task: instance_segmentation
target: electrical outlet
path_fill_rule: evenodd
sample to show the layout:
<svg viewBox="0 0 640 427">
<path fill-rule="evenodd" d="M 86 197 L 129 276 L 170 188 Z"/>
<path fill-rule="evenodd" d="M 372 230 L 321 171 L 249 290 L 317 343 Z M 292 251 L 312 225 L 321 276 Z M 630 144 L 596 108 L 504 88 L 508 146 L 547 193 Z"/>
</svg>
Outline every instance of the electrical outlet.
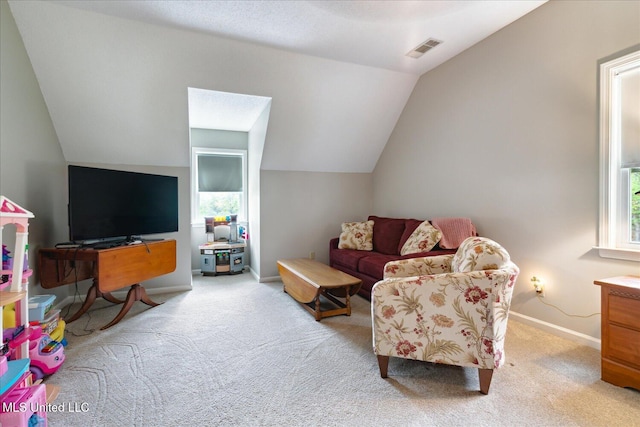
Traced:
<svg viewBox="0 0 640 427">
<path fill-rule="evenodd" d="M 544 288 L 545 284 L 543 280 L 535 276 L 533 276 L 530 280 L 533 286 L 536 293 L 538 297 L 544 297 Z"/>
<path fill-rule="evenodd" d="M 313 252 L 309 252 L 309 259 L 313 259 L 311 260 L 315 259 L 315 252 L 311 251 Z"/>
</svg>

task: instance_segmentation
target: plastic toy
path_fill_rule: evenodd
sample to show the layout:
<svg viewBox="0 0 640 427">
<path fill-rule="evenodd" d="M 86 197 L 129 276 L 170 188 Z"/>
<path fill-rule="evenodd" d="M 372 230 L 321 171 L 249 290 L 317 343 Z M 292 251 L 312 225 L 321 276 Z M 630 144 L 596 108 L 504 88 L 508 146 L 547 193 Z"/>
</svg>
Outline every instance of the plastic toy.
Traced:
<svg viewBox="0 0 640 427">
<path fill-rule="evenodd" d="M 15 328 L 16 324 L 15 303 L 12 303 L 6 306 L 5 306 L 2 314 L 3 316 L 3 328 Z"/>
<path fill-rule="evenodd" d="M 34 381 L 41 379 L 56 372 L 65 360 L 64 349 L 63 345 L 57 341 L 53 341 L 49 335 L 43 333 L 40 327 L 31 327 L 25 328 L 20 327 L 16 328 L 8 328 L 4 330 L 3 339 L 9 343 L 9 351 L 8 358 L 13 359 L 17 348 L 27 339 L 29 340 L 29 348 L 30 370 Z"/>
<path fill-rule="evenodd" d="M 9 251 L 6 247 L 6 245 L 2 245 L 2 270 L 0 284 L 0 290 L 5 288 L 5 287 L 9 286 L 9 278 L 13 265 L 13 261 Z"/>
<path fill-rule="evenodd" d="M 11 270 L 13 265 L 12 258 L 10 254 L 11 252 L 7 249 L 6 245 L 2 244 L 2 270 Z"/>
<path fill-rule="evenodd" d="M 66 339 L 64 338 L 64 334 L 66 323 L 63 319 L 59 319 L 57 327 L 49 334 L 52 340 L 56 341 L 60 343 L 64 346 L 66 346 Z"/>
</svg>

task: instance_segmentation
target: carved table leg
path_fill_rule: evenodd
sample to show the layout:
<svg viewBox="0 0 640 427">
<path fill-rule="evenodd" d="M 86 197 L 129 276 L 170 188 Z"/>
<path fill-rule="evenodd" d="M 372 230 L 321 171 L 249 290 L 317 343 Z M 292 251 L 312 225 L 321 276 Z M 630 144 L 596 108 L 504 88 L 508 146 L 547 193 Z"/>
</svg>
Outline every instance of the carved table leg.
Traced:
<svg viewBox="0 0 640 427">
<path fill-rule="evenodd" d="M 97 279 L 94 279 L 93 283 L 88 292 L 81 308 L 70 318 L 65 323 L 70 323 L 76 320 L 82 316 L 90 307 L 95 301 L 96 299 L 101 297 L 110 302 L 116 304 L 122 304 L 126 302 L 115 297 L 109 292 L 100 292 L 98 284 Z"/>
<path fill-rule="evenodd" d="M 317 293 L 315 304 L 315 319 L 316 321 L 320 321 L 322 317 L 321 310 L 320 292 Z"/>
<path fill-rule="evenodd" d="M 98 296 L 100 296 L 106 300 L 112 303 L 117 304 L 122 304 L 126 301 L 119 299 L 115 297 L 109 292 L 103 292 L 101 293 L 98 289 Z"/>
<path fill-rule="evenodd" d="M 87 294 L 84 302 L 80 309 L 70 318 L 65 322 L 70 323 L 76 320 L 80 317 L 86 312 L 96 299 L 98 295 L 98 287 L 97 282 L 98 281 L 94 280 L 92 285 L 89 290 Z"/>
<path fill-rule="evenodd" d="M 151 300 L 148 296 L 144 287 L 140 285 L 135 285 L 133 286 L 138 286 L 136 293 L 136 300 L 138 300 L 149 306 L 154 307 L 159 305 L 162 303 L 157 303 Z"/>
<path fill-rule="evenodd" d="M 123 306 L 118 314 L 111 322 L 104 326 L 99 329 L 104 330 L 116 324 L 125 316 L 136 301 L 140 301 L 148 305 L 153 307 L 159 305 L 159 303 L 156 303 L 149 298 L 147 294 L 145 289 L 140 284 L 136 284 L 131 286 L 130 290 L 128 291 L 126 299 Z"/>
<path fill-rule="evenodd" d="M 351 311 L 350 292 L 350 287 L 352 286 L 346 286 L 346 312 L 347 316 L 350 316 L 351 315 Z"/>
</svg>

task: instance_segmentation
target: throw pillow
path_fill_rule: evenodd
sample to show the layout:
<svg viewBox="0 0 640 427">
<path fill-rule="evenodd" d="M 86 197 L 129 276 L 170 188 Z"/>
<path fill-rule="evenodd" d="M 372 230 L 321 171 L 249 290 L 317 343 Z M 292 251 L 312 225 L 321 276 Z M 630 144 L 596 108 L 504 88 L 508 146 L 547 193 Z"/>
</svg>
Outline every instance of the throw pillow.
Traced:
<svg viewBox="0 0 640 427">
<path fill-rule="evenodd" d="M 364 222 L 348 222 L 342 224 L 342 233 L 340 234 L 338 246 L 339 249 L 351 249 L 367 251 L 373 251 L 373 231 L 374 221 L 369 220 Z"/>
<path fill-rule="evenodd" d="M 398 255 L 399 251 L 399 242 L 405 227 L 405 222 L 403 219 L 385 218 L 386 217 L 369 216 L 368 220 L 374 221 L 373 240 L 373 250 L 382 254 L 393 255 Z"/>
<path fill-rule="evenodd" d="M 404 244 L 401 250 L 401 255 L 404 255 L 417 253 L 428 252 L 438 243 L 442 236 L 441 232 L 431 225 L 428 221 L 424 221 L 416 228 Z"/>
<path fill-rule="evenodd" d="M 401 251 L 403 246 L 411 235 L 415 230 L 418 226 L 424 222 L 424 220 L 412 219 L 405 219 L 405 229 L 400 239 L 397 251 L 398 255 Z"/>
<path fill-rule="evenodd" d="M 472 271 L 501 269 L 510 261 L 510 257 L 507 251 L 500 245 L 494 241 L 487 238 L 479 237 L 469 237 L 463 242 L 451 261 L 452 272 L 468 272 Z"/>
</svg>

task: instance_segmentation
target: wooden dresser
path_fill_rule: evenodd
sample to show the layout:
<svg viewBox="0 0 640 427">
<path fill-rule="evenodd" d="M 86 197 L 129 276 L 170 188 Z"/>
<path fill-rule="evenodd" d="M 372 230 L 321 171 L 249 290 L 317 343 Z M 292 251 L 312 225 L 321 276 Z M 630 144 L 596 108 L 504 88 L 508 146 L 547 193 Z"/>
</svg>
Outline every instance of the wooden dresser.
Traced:
<svg viewBox="0 0 640 427">
<path fill-rule="evenodd" d="M 640 276 L 620 276 L 594 281 L 594 284 L 601 286 L 602 327 L 601 354 L 601 376 L 602 380 L 621 387 L 629 387 L 640 390 Z"/>
</svg>

